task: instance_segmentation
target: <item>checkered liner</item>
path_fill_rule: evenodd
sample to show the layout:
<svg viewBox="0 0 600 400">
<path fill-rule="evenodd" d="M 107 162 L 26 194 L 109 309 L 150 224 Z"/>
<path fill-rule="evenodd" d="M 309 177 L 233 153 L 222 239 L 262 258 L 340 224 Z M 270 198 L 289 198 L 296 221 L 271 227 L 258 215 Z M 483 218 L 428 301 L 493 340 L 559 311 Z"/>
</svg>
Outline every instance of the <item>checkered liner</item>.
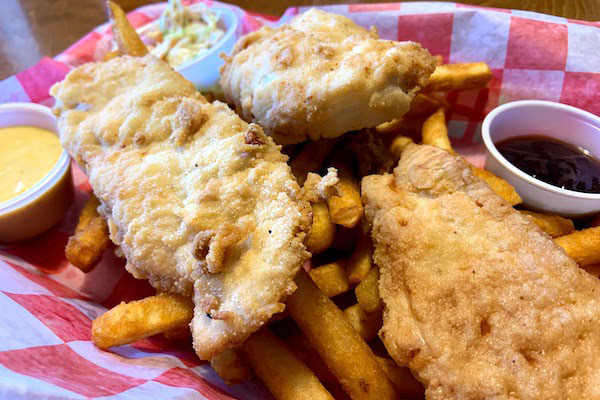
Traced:
<svg viewBox="0 0 600 400">
<path fill-rule="evenodd" d="M 123 263 L 108 251 L 96 269 L 85 275 L 66 261 L 63 249 L 83 204 L 91 188 L 82 172 L 75 165 L 73 171 L 76 188 L 76 201 L 66 217 L 58 226 L 34 240 L 0 248 L 0 398 L 93 398 L 138 399 L 170 398 L 245 399 L 271 398 L 263 386 L 255 382 L 228 387 L 217 377 L 208 364 L 199 361 L 190 348 L 176 348 L 159 338 L 150 338 L 106 351 L 97 350 L 90 341 L 91 320 L 120 301 L 142 298 L 155 292 L 145 282 L 136 280 L 124 271 Z M 453 93 L 448 96 L 451 106 L 449 128 L 454 145 L 474 162 L 483 164 L 483 155 L 479 130 L 483 116 L 497 104 L 519 99 L 544 99 L 570 104 L 600 115 L 600 29 L 600 23 L 585 22 L 522 11 L 479 8 L 451 3 L 389 3 L 381 4 L 319 7 L 325 10 L 346 15 L 365 27 L 375 25 L 383 38 L 397 40 L 416 40 L 448 62 L 486 61 L 494 71 L 493 79 L 488 90 Z M 110 32 L 107 25 L 102 25 L 54 59 L 45 58 L 32 68 L 0 82 L 0 102 L 27 101 L 52 105 L 48 90 L 52 84 L 62 79 L 73 66 L 99 59 L 110 49 Z M 242 19 L 237 36 L 274 22 L 271 18 L 230 7 Z M 160 4 L 141 8 L 128 15 L 135 27 L 157 18 L 165 5 Z M 307 8 L 290 8 L 279 21 L 284 22 Z M 230 6 L 215 2 L 205 2 L 211 5 Z"/>
</svg>

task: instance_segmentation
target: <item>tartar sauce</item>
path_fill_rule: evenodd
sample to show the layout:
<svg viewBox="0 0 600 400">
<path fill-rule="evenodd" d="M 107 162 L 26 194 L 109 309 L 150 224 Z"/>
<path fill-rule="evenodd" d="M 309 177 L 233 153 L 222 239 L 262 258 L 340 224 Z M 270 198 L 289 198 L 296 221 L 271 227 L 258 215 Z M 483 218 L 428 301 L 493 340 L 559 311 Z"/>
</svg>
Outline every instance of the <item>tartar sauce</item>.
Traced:
<svg viewBox="0 0 600 400">
<path fill-rule="evenodd" d="M 54 167 L 62 152 L 62 147 L 56 135 L 48 130 L 30 126 L 0 127 L 0 203 L 8 200 L 26 191 L 38 182 Z"/>
</svg>

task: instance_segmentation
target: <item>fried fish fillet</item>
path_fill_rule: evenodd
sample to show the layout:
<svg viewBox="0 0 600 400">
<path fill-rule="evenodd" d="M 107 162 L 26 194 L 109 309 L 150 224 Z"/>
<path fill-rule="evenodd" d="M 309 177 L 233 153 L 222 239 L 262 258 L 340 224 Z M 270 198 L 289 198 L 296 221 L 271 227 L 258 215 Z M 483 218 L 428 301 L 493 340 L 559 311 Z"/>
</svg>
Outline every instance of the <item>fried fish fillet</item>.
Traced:
<svg viewBox="0 0 600 400">
<path fill-rule="evenodd" d="M 258 123 L 281 144 L 297 143 L 306 139 L 332 138 L 349 131 L 375 126 L 398 117 L 408 111 L 413 96 L 426 82 L 435 67 L 435 59 L 417 43 L 381 40 L 374 29 L 368 31 L 343 16 L 312 9 L 292 19 L 290 24 L 276 29 L 264 27 L 241 38 L 221 69 L 221 84 L 228 102 L 234 105 L 245 120 Z"/>
<path fill-rule="evenodd" d="M 600 281 L 577 266 L 573 260 L 533 223 L 516 211 L 473 174 L 464 161 L 434 147 L 411 145 L 404 153 L 393 175 L 370 176 L 363 179 L 362 189 L 375 246 L 374 260 L 381 269 L 380 292 L 385 305 L 383 327 L 379 334 L 391 356 L 400 364 L 407 365 L 425 386 L 427 399 L 600 399 Z"/>
<path fill-rule="evenodd" d="M 222 102 L 208 103 L 193 85 L 161 61 L 150 56 L 139 58 L 124 56 L 107 62 L 86 64 L 70 72 L 63 82 L 57 84 L 50 90 L 55 99 L 62 143 L 87 173 L 95 193 L 101 202 L 100 211 L 107 219 L 111 238 L 127 258 L 127 270 L 137 278 L 146 279 L 159 290 L 194 296 L 195 315 L 191 325 L 195 349 L 201 359 L 210 359 L 216 354 L 241 342 L 276 313 L 284 309 L 283 299 L 295 289 L 293 279 L 300 266 L 310 256 L 302 243 L 310 221 L 310 205 L 300 197 L 300 190 L 280 149 L 259 125 L 244 122 Z"/>
</svg>

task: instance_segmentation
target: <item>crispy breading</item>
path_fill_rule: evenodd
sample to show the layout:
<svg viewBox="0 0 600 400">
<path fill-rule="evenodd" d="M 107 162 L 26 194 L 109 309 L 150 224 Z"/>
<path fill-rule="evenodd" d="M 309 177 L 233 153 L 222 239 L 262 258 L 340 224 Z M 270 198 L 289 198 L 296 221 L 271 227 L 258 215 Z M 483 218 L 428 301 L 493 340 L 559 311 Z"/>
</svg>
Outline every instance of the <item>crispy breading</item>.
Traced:
<svg viewBox="0 0 600 400">
<path fill-rule="evenodd" d="M 580 268 L 574 261 L 530 220 L 515 210 L 475 175 L 463 160 L 435 147 L 408 145 L 393 175 L 370 176 L 363 179 L 362 191 L 366 205 L 366 216 L 371 225 L 375 248 L 374 259 L 381 271 L 379 287 L 384 304 L 384 325 L 379 334 L 391 356 L 402 365 L 408 365 L 425 386 L 427 399 L 600 399 L 600 281 Z"/>
<path fill-rule="evenodd" d="M 306 139 L 333 138 L 346 132 L 374 126 L 398 117 L 408 111 L 412 98 L 421 86 L 425 85 L 435 68 L 435 59 L 417 43 L 381 40 L 374 29 L 367 31 L 346 17 L 312 9 L 294 18 L 291 22 L 276 29 L 264 27 L 241 38 L 221 69 L 221 84 L 227 100 L 246 120 L 258 123 L 281 144 L 297 143 Z"/>
<path fill-rule="evenodd" d="M 293 277 L 309 255 L 302 243 L 310 223 L 310 205 L 300 197 L 300 190 L 280 149 L 257 125 L 245 123 L 222 102 L 208 103 L 194 87 L 166 64 L 150 56 L 138 58 L 125 56 L 102 63 L 90 63 L 77 68 L 50 90 L 57 101 L 61 142 L 87 173 L 95 193 L 101 202 L 100 211 L 108 221 L 111 238 L 127 258 L 127 270 L 137 278 L 146 279 L 157 289 L 193 296 L 196 306 L 192 329 L 195 350 L 202 359 L 207 359 L 241 342 L 278 312 L 284 309 L 283 301 L 295 288 Z"/>
</svg>

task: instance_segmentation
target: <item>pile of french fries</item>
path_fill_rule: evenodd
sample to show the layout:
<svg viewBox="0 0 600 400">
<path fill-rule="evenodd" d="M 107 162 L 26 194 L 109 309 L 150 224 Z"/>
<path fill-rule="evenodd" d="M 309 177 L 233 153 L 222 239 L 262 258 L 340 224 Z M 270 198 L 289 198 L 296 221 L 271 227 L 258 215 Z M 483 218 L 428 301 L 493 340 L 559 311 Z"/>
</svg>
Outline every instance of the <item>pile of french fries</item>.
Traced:
<svg viewBox="0 0 600 400">
<path fill-rule="evenodd" d="M 309 172 L 322 172 L 333 165 L 338 171 L 337 194 L 322 202 L 312 204 L 313 222 L 306 244 L 313 255 L 309 272 L 301 270 L 296 278 L 297 290 L 288 298 L 286 311 L 245 341 L 240 347 L 223 352 L 210 362 L 220 377 L 229 384 L 244 382 L 255 374 L 277 399 L 324 399 L 341 398 L 364 399 L 423 398 L 423 388 L 406 368 L 398 366 L 386 353 L 377 335 L 382 325 L 382 303 L 378 289 L 379 272 L 372 260 L 373 246 L 367 229 L 362 222 L 364 210 L 360 195 L 360 179 L 370 172 L 357 163 L 366 154 L 358 154 L 351 142 L 361 135 L 368 135 L 375 145 L 376 157 L 398 161 L 405 146 L 414 141 L 408 135 L 420 130 L 423 143 L 433 145 L 455 154 L 448 136 L 445 115 L 448 105 L 444 98 L 448 90 L 484 89 L 492 76 L 485 63 L 439 65 L 426 88 L 414 100 L 406 116 L 368 131 L 338 139 L 328 139 L 302 144 L 286 151 L 291 155 L 291 170 L 302 186 Z M 190 299 L 174 294 L 160 293 L 154 296 L 118 305 L 93 321 L 92 335 L 95 345 L 104 349 L 132 342 L 158 333 L 173 341 L 190 341 L 189 324 L 193 315 L 193 304 Z M 549 235 L 581 266 L 597 276 L 600 269 L 600 217 L 594 219 L 587 228 L 575 232 L 574 222 L 559 216 L 520 210 Z M 67 258 L 86 273 L 92 268 L 109 245 L 107 224 L 97 212 L 98 200 L 92 195 L 81 213 L 79 224 L 66 249 Z M 121 54 L 140 55 L 139 38 L 118 7 L 109 2 L 112 24 Z M 518 206 L 522 200 L 510 184 L 491 173 L 473 166 L 473 172 L 484 180 L 500 196 L 513 206 Z M 373 168 L 379 171 L 392 165 L 383 162 Z"/>
</svg>

